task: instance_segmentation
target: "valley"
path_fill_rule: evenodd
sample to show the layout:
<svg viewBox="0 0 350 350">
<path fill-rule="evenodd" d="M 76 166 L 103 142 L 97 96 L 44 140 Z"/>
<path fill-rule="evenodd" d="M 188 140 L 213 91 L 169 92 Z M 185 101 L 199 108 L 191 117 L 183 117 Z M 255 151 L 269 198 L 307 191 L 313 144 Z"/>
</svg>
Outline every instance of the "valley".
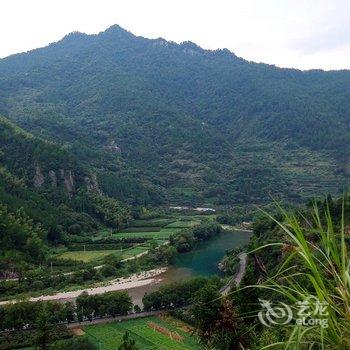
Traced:
<svg viewBox="0 0 350 350">
<path fill-rule="evenodd" d="M 349 260 L 350 228 L 350 72 L 288 69 L 242 59 L 227 49 L 208 50 L 188 41 L 180 43 L 137 36 L 116 24 L 97 34 L 71 33 L 44 47 L 0 59 L 0 350 L 82 350 L 241 349 L 260 350 L 273 345 L 278 349 L 299 350 L 310 348 L 327 350 L 350 349 L 350 264 Z M 309 304 L 311 311 L 300 324 L 297 307 Z M 320 304 L 326 308 L 319 316 Z"/>
<path fill-rule="evenodd" d="M 169 246 L 171 237 L 184 230 L 194 228 L 204 221 L 215 220 L 215 215 L 190 215 L 178 214 L 174 212 L 165 216 L 151 219 L 135 220 L 127 230 L 119 233 L 104 230 L 100 232 L 91 240 L 94 250 L 90 250 L 88 241 L 74 245 L 74 249 L 66 248 L 56 248 L 52 250 L 52 255 L 47 259 L 51 262 L 47 268 L 50 275 L 60 278 L 60 274 L 68 277 L 77 274 L 77 267 L 72 271 L 67 271 L 70 262 L 73 269 L 74 263 L 80 264 L 81 269 L 92 268 L 97 272 L 105 270 L 109 258 L 120 264 L 138 263 L 138 259 L 147 258 L 147 254 L 153 254 L 161 245 Z M 159 284 L 171 283 L 198 276 L 210 276 L 219 273 L 218 265 L 226 252 L 234 248 L 238 248 L 249 242 L 250 232 L 230 231 L 224 231 L 218 235 L 204 242 L 198 242 L 192 251 L 178 255 L 170 261 L 171 267 L 167 267 L 144 271 L 140 270 L 135 274 L 127 275 L 113 280 L 105 275 L 105 282 L 94 282 L 87 288 L 74 291 L 77 287 L 72 286 L 65 292 L 61 292 L 55 294 L 53 290 L 48 291 L 49 295 L 31 297 L 29 301 L 48 300 L 54 300 L 63 301 L 76 299 L 84 290 L 91 294 L 100 294 L 108 291 L 127 290 L 131 296 L 134 303 L 142 305 L 142 299 L 145 293 L 156 290 Z M 127 248 L 119 250 L 104 250 L 105 244 L 105 239 L 112 239 L 114 236 L 118 239 L 123 238 L 150 239 L 144 243 L 137 243 Z M 11 284 L 17 280 L 13 278 L 7 281 Z M 60 263 L 65 265 L 65 273 L 61 268 Z M 159 262 L 166 266 L 166 261 Z M 4 304 L 9 301 L 4 301 L 0 304 Z M 55 260 L 55 266 L 51 263 Z M 39 291 L 33 294 L 35 295 L 41 292 Z M 5 288 L 6 280 L 3 284 Z M 155 262 L 154 267 L 158 266 Z"/>
</svg>

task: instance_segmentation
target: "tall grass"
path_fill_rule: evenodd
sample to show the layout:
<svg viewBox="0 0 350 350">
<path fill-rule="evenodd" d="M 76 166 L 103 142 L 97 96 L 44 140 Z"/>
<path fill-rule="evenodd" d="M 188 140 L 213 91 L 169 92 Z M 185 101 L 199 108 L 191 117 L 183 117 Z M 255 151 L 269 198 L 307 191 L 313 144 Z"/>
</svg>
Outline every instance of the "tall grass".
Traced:
<svg viewBox="0 0 350 350">
<path fill-rule="evenodd" d="M 291 305 L 314 296 L 320 301 L 328 305 L 327 314 L 322 316 L 328 323 L 328 327 L 324 329 L 321 325 L 309 326 L 292 324 L 288 333 L 289 338 L 280 343 L 269 344 L 264 348 L 276 347 L 290 350 L 301 349 L 324 349 L 341 350 L 350 349 L 350 262 L 347 244 L 348 239 L 344 222 L 344 202 L 340 222 L 334 222 L 328 207 L 321 214 L 316 204 L 312 208 L 312 219 L 289 213 L 280 207 L 279 209 L 283 215 L 283 220 L 277 220 L 270 215 L 266 213 L 280 228 L 286 235 L 289 254 L 282 264 L 277 273 L 263 284 L 254 287 L 268 289 L 278 294 Z M 316 303 L 309 306 L 315 311 Z"/>
</svg>

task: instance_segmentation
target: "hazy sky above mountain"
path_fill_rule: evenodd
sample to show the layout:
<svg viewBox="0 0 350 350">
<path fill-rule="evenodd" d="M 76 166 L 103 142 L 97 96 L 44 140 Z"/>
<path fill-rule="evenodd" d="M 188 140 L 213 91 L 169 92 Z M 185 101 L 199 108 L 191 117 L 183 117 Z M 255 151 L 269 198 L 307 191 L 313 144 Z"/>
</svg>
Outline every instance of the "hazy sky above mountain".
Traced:
<svg viewBox="0 0 350 350">
<path fill-rule="evenodd" d="M 1 0 L 0 43 L 0 57 L 44 46 L 51 42 L 59 40 L 66 34 L 75 30 L 91 34 L 101 32 L 111 25 L 117 24 L 137 35 L 152 38 L 162 37 L 166 39 L 178 42 L 190 40 L 205 48 L 214 49 L 227 47 L 237 55 L 249 60 L 274 64 L 283 67 L 337 69 L 345 68 L 350 69 L 350 0 L 196 0 L 64 0 Z"/>
</svg>

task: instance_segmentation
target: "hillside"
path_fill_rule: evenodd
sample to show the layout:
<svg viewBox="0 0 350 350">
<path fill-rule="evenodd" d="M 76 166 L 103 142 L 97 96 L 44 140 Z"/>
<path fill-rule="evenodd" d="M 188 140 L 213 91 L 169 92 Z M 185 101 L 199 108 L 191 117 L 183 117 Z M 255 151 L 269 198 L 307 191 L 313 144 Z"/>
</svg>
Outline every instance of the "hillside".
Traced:
<svg viewBox="0 0 350 350">
<path fill-rule="evenodd" d="M 26 132 L 4 118 L 0 118 L 0 224 L 1 228 L 0 241 L 0 260 L 13 251 L 24 253 L 25 258 L 37 262 L 44 259 L 45 251 L 44 246 L 48 243 L 64 243 L 64 233 L 77 233 L 82 230 L 87 233 L 94 231 L 101 226 L 108 226 L 119 229 L 125 226 L 131 217 L 129 208 L 114 199 L 105 196 L 100 189 L 94 174 L 76 160 L 76 157 L 56 144 L 44 140 Z"/>
<path fill-rule="evenodd" d="M 337 193 L 347 186 L 349 174 L 349 149 L 350 71 L 299 71 L 245 61 L 227 50 L 207 51 L 190 42 L 178 44 L 160 39 L 153 40 L 137 37 L 116 25 L 97 35 L 71 33 L 58 42 L 46 47 L 0 60 L 0 113 L 33 134 L 64 144 L 65 148 L 97 175 L 102 191 L 111 196 L 133 204 L 189 203 L 239 204 L 268 202 L 270 195 L 298 202 L 305 198 L 329 192 Z"/>
</svg>

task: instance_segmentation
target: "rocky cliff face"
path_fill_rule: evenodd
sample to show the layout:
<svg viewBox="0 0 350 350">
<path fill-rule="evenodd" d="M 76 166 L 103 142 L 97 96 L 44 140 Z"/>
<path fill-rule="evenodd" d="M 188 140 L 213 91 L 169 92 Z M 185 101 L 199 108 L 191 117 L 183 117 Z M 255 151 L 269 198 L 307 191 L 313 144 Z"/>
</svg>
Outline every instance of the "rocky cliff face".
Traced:
<svg viewBox="0 0 350 350">
<path fill-rule="evenodd" d="M 57 186 L 57 176 L 55 172 L 56 171 L 50 170 L 49 173 L 49 179 L 50 177 L 52 187 L 56 188 Z"/>
<path fill-rule="evenodd" d="M 60 169 L 59 172 L 61 180 L 62 180 L 67 192 L 68 192 L 69 196 L 72 196 L 75 191 L 75 181 L 73 173 L 71 170 Z"/>
<path fill-rule="evenodd" d="M 42 187 L 45 181 L 44 175 L 42 173 L 40 166 L 37 165 L 35 169 L 35 173 L 34 177 L 33 182 L 34 187 L 37 188 L 37 189 Z"/>
<path fill-rule="evenodd" d="M 112 153 L 121 153 L 121 148 L 117 145 L 116 141 L 112 140 L 109 144 L 105 146 L 106 149 Z"/>
<path fill-rule="evenodd" d="M 96 174 L 92 174 L 91 177 L 87 176 L 84 179 L 87 190 L 98 194 L 102 194 L 102 192 L 99 186 Z"/>
<path fill-rule="evenodd" d="M 73 170 L 67 169 L 62 168 L 58 170 L 49 170 L 47 174 L 45 173 L 39 165 L 35 165 L 35 173 L 33 179 L 33 184 L 34 188 L 39 189 L 45 186 L 56 188 L 63 185 L 65 189 L 69 196 L 72 197 L 76 191 L 78 186 L 78 182 L 82 182 L 87 190 L 99 194 L 103 194 L 99 186 L 96 174 L 87 175 L 83 177 L 83 181 L 79 180 Z"/>
</svg>

